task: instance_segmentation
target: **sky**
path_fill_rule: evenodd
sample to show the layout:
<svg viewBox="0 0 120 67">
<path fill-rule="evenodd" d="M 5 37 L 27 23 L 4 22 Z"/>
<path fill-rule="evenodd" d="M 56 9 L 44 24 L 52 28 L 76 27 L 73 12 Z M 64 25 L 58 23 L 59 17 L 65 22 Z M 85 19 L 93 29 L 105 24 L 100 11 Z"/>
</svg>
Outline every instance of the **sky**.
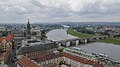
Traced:
<svg viewBox="0 0 120 67">
<path fill-rule="evenodd" d="M 37 22 L 119 22 L 120 20 L 120 0 L 0 0 L 0 23 L 26 23 L 28 18 L 32 23 Z"/>
</svg>

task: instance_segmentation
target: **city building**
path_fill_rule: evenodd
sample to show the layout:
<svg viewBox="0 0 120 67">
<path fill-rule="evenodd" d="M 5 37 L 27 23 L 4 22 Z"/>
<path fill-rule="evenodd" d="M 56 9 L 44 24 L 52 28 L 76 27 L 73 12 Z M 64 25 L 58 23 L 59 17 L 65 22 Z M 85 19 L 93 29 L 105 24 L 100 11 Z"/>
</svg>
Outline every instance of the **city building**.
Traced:
<svg viewBox="0 0 120 67">
<path fill-rule="evenodd" d="M 34 60 L 39 64 L 40 64 L 40 67 L 56 67 L 61 66 L 58 64 L 62 61 L 64 61 L 64 59 L 62 53 L 54 51 L 55 52 L 47 53 L 42 53 L 38 55 L 31 57 L 30 58 Z"/>
<path fill-rule="evenodd" d="M 103 65 L 98 63 L 97 58 L 93 55 L 86 52 L 79 48 L 75 47 L 70 47 L 72 48 L 65 48 L 62 54 L 63 54 L 64 60 L 66 64 L 69 64 L 73 67 L 103 67 Z"/>
<path fill-rule="evenodd" d="M 12 34 L 7 34 L 9 35 L 5 38 L 0 38 L 0 44 L 1 42 L 0 46 L 3 51 L 5 51 L 8 46 L 12 45 L 12 42 L 14 38 L 14 35 Z"/>
<path fill-rule="evenodd" d="M 3 64 L 7 64 L 9 60 L 11 52 L 12 52 L 12 48 L 13 44 L 14 36 L 13 34 L 7 34 L 9 35 L 5 38 L 0 38 L 0 48 L 2 52 L 0 56 L 1 63 Z"/>
<path fill-rule="evenodd" d="M 2 62 L 0 63 L 4 64 L 7 64 L 9 62 L 11 53 L 12 53 L 12 45 L 11 45 L 5 49 L 7 50 L 1 54 L 1 58 Z"/>
<path fill-rule="evenodd" d="M 11 30 L 11 33 L 14 34 L 14 37 L 26 37 L 26 30 L 24 29 L 15 29 Z"/>
<path fill-rule="evenodd" d="M 48 51 L 47 53 L 46 50 L 41 50 L 43 51 L 41 52 L 33 53 L 29 53 L 31 54 L 25 56 L 29 57 L 32 61 L 33 60 L 39 64 L 40 66 L 41 67 L 58 67 L 60 66 L 63 67 L 61 66 L 65 67 L 63 66 L 70 67 L 103 67 L 103 65 L 98 63 L 98 62 L 97 58 L 93 55 L 86 52 L 79 48 L 73 47 L 71 48 L 65 48 L 63 51 L 63 52 L 56 51 L 48 52 L 51 50 L 47 50 Z"/>
<path fill-rule="evenodd" d="M 95 61 L 97 61 L 97 57 L 96 59 L 95 55 L 93 55 L 89 53 L 88 54 L 85 50 L 84 52 L 81 48 L 74 47 L 70 47 L 72 48 L 65 48 L 64 51 L 66 53 L 68 53 L 79 57 L 84 58 L 88 60 Z"/>
<path fill-rule="evenodd" d="M 30 59 L 30 58 L 23 56 L 20 58 L 19 58 L 16 64 L 17 64 L 17 67 L 40 67 L 40 65 L 33 60 Z"/>
<path fill-rule="evenodd" d="M 48 40 L 32 39 L 24 39 L 26 40 L 22 40 L 22 44 L 19 50 L 18 49 L 18 54 L 21 55 L 26 55 L 30 56 L 39 54 L 40 53 L 44 53 L 42 52 L 48 53 L 53 51 L 56 50 L 57 46 L 55 43 Z"/>
</svg>

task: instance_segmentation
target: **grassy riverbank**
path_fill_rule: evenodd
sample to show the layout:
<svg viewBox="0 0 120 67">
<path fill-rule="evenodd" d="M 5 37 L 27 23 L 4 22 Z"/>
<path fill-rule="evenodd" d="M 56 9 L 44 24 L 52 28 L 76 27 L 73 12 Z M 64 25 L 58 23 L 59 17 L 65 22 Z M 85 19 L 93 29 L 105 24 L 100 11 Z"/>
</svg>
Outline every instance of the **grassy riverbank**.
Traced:
<svg viewBox="0 0 120 67">
<path fill-rule="evenodd" d="M 69 29 L 68 28 L 67 33 L 80 38 L 91 37 L 95 35 L 93 35 L 84 33 L 78 32 L 73 29 Z"/>
<path fill-rule="evenodd" d="M 118 38 L 109 38 L 107 39 L 102 39 L 98 40 L 98 42 L 109 43 L 113 44 L 120 45 L 120 39 Z"/>
<path fill-rule="evenodd" d="M 91 37 L 96 35 L 82 33 L 78 32 L 73 29 L 69 29 L 68 28 L 67 33 L 80 38 Z M 120 45 L 120 38 L 110 38 L 106 39 L 101 39 L 96 42 L 110 43 L 113 44 Z"/>
</svg>

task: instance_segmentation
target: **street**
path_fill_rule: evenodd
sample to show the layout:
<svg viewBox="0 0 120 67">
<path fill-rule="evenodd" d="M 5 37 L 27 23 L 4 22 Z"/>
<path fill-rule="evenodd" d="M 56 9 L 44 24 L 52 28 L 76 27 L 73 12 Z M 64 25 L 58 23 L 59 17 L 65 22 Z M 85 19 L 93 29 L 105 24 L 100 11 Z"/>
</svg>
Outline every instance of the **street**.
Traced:
<svg viewBox="0 0 120 67">
<path fill-rule="evenodd" d="M 9 66 L 7 67 L 17 67 L 15 63 L 16 61 L 16 47 L 17 46 L 13 45 L 11 55 L 10 53 L 10 58 L 7 65 Z"/>
</svg>

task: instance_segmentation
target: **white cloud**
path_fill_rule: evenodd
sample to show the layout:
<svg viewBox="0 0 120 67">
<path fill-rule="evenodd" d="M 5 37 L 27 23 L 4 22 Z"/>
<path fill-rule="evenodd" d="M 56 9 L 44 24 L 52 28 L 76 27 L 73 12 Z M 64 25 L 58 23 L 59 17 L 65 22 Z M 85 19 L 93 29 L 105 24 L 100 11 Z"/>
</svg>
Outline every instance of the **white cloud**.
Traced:
<svg viewBox="0 0 120 67">
<path fill-rule="evenodd" d="M 8 22 L 11 21 L 13 22 L 20 21 L 24 22 L 23 21 L 28 18 L 33 19 L 33 20 L 38 22 L 41 21 L 71 21 L 79 21 L 83 20 L 88 21 L 85 19 L 88 19 L 92 21 L 97 21 L 99 18 L 102 21 L 119 21 L 120 13 L 120 0 L 0 0 L 0 21 L 4 21 Z M 117 17 L 116 19 L 114 18 Z"/>
</svg>

